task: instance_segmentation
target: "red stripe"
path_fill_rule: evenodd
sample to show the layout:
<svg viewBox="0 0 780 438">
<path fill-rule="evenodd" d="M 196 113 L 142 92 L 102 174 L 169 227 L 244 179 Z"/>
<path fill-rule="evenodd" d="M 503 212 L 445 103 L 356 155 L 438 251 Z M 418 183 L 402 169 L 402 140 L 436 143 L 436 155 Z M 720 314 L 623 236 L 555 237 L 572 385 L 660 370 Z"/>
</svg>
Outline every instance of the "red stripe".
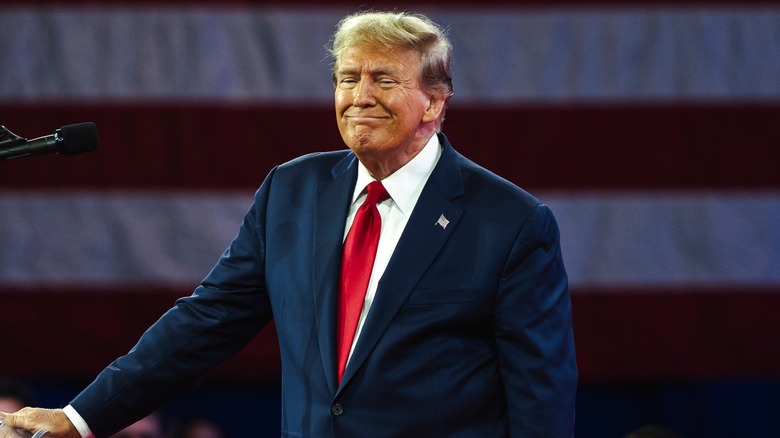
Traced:
<svg viewBox="0 0 780 438">
<path fill-rule="evenodd" d="M 452 104 L 443 129 L 458 149 L 480 164 L 525 187 L 576 189 L 596 188 L 645 189 L 780 188 L 780 103 L 705 104 L 469 106 Z M 40 157 L 4 162 L 0 174 L 0 188 L 90 188 L 199 189 L 254 188 L 274 165 L 308 152 L 344 148 L 330 106 L 191 105 L 115 104 L 53 105 L 45 106 L 0 104 L 0 122 L 18 135 L 28 138 L 49 134 L 64 124 L 96 121 L 102 146 L 98 152 L 71 157 Z"/>
<path fill-rule="evenodd" d="M 142 292 L 137 289 L 127 290 L 104 289 L 85 292 L 81 289 L 2 291 L 0 299 L 4 316 L 0 320 L 0 330 L 9 340 L 3 344 L 3 359 L 0 363 L 0 374 L 39 379 L 56 378 L 92 378 L 114 359 L 128 351 L 148 327 L 173 304 L 176 298 L 192 291 L 145 287 Z M 225 363 L 215 371 L 215 377 L 227 379 L 247 378 L 271 381 L 277 379 L 280 373 L 278 348 L 273 327 L 269 327 L 235 358 Z"/>
<path fill-rule="evenodd" d="M 776 348 L 780 340 L 780 288 L 766 289 L 744 288 L 697 291 L 678 289 L 604 292 L 594 291 L 582 291 L 573 298 L 576 342 L 581 376 L 584 381 L 615 380 L 628 379 L 637 380 L 776 376 L 780 371 L 780 349 Z"/>
<path fill-rule="evenodd" d="M 573 300 L 575 331 L 579 369 L 582 382 L 629 379 L 678 379 L 777 375 L 780 371 L 780 317 L 780 289 L 769 290 L 740 288 L 700 291 L 680 290 L 612 291 L 574 291 Z M 6 290 L 2 295 L 3 315 L 0 321 L 4 352 L 0 373 L 39 378 L 75 377 L 90 378 L 114 358 L 128 350 L 147 327 L 172 304 L 177 296 L 188 293 L 183 290 L 146 290 L 142 293 L 135 290 L 59 290 L 42 293 Z M 222 366 L 213 377 L 221 379 L 252 379 L 256 381 L 276 381 L 279 376 L 278 348 L 273 328 L 265 331 L 238 356 Z"/>
</svg>

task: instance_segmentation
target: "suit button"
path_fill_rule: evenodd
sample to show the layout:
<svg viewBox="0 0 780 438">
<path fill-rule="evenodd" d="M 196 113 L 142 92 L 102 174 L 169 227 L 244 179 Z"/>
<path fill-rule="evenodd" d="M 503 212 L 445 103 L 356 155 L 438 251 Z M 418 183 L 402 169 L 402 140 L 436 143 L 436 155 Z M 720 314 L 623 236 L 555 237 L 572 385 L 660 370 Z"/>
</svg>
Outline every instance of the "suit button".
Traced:
<svg viewBox="0 0 780 438">
<path fill-rule="evenodd" d="M 344 410 L 343 406 L 341 404 L 337 403 L 331 406 L 331 413 L 335 416 L 339 416 L 343 414 Z"/>
</svg>

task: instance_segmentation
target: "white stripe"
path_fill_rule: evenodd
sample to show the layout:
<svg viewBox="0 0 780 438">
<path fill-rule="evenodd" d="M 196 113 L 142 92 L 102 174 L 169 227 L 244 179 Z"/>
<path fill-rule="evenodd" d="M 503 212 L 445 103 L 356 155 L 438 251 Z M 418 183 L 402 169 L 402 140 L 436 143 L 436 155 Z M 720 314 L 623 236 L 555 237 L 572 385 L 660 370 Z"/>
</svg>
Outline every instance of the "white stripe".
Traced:
<svg viewBox="0 0 780 438">
<path fill-rule="evenodd" d="M 556 214 L 561 229 L 564 258 L 570 279 L 573 285 L 603 287 L 632 285 L 649 286 L 678 286 L 749 285 L 753 286 L 780 285 L 780 192 L 751 193 L 743 192 L 703 192 L 689 193 L 671 192 L 615 193 L 586 192 L 577 194 L 565 193 L 550 193 L 542 197 Z"/>
<path fill-rule="evenodd" d="M 5 192 L 0 195 L 0 284 L 29 286 L 67 284 L 88 285 L 157 283 L 162 284 L 195 284 L 207 273 L 230 242 L 251 202 L 251 193 L 168 193 L 143 192 L 71 193 Z"/>
<path fill-rule="evenodd" d="M 0 7 L 0 102 L 34 101 L 199 99 L 222 101 L 245 101 L 330 102 L 333 94 L 326 46 L 338 20 L 349 11 L 341 9 L 176 7 L 51 7 Z M 434 20 L 448 27 L 454 46 L 454 77 L 456 102 L 571 101 L 738 99 L 780 99 L 780 6 L 748 7 L 585 9 L 432 9 L 427 11 Z"/>
<path fill-rule="evenodd" d="M 0 194 L 0 284 L 35 287 L 49 285 L 195 284 L 208 272 L 234 235 L 252 198 L 248 194 L 230 192 L 209 194 L 164 192 L 112 193 L 74 192 L 6 192 Z M 553 208 L 561 228 L 563 253 L 572 286 L 704 286 L 721 285 L 780 286 L 780 192 L 752 193 L 712 192 L 678 193 L 551 192 L 541 194 L 541 199 Z"/>
</svg>

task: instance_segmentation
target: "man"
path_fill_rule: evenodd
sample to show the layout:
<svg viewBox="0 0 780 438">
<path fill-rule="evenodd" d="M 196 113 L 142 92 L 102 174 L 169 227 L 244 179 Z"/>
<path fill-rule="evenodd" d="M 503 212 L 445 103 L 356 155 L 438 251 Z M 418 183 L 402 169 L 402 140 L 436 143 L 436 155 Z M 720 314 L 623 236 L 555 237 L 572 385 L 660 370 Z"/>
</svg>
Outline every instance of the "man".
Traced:
<svg viewBox="0 0 780 438">
<path fill-rule="evenodd" d="M 338 128 L 349 150 L 308 155 L 276 167 L 261 185 L 233 243 L 191 297 L 180 299 L 141 339 L 131 352 L 108 367 L 64 410 L 27 409 L 6 419 L 10 425 L 51 430 L 54 437 L 105 436 L 143 416 L 190 387 L 210 369 L 241 349 L 271 318 L 275 320 L 282 360 L 282 435 L 292 437 L 507 437 L 565 437 L 573 433 L 576 374 L 570 304 L 556 221 L 549 209 L 524 191 L 460 156 L 440 131 L 451 90 L 450 44 L 439 27 L 423 16 L 400 13 L 362 13 L 343 19 L 333 39 L 335 104 Z"/>
</svg>

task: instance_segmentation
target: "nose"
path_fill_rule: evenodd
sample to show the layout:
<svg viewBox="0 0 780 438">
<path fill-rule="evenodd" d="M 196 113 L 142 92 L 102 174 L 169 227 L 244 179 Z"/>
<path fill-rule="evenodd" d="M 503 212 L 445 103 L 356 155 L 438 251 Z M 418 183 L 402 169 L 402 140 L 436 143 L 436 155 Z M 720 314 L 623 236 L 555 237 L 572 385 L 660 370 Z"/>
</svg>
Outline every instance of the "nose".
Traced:
<svg viewBox="0 0 780 438">
<path fill-rule="evenodd" d="M 353 106 L 360 107 L 367 107 L 376 105 L 375 95 L 374 94 L 374 84 L 369 80 L 361 79 L 353 91 Z"/>
</svg>

